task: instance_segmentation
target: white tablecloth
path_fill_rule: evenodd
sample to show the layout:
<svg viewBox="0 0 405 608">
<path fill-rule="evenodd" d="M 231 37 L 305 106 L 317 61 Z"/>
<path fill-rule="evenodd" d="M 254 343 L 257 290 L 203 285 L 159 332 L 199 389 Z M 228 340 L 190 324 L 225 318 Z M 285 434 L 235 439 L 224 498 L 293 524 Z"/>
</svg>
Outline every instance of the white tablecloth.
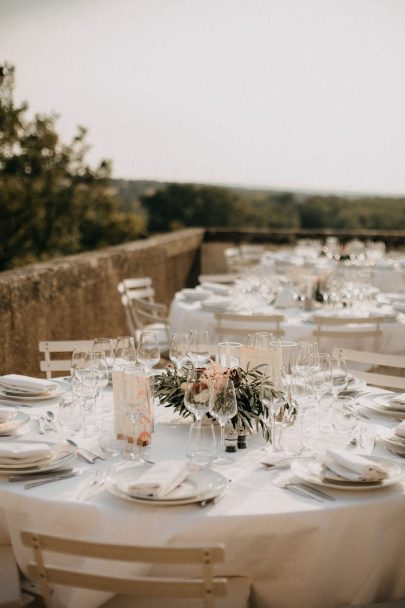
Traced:
<svg viewBox="0 0 405 608">
<path fill-rule="evenodd" d="M 99 467 L 106 467 L 103 461 L 91 466 L 81 462 L 76 465 L 84 470 L 81 476 L 24 491 L 21 483 L 10 483 L 3 477 L 0 481 L 0 497 L 2 522 L 8 530 L 20 567 L 25 568 L 30 553 L 21 546 L 19 535 L 21 529 L 34 529 L 118 543 L 151 544 L 204 542 L 225 543 L 226 562 L 219 571 L 222 575 L 247 576 L 253 578 L 252 605 L 256 608 L 328 608 L 405 597 L 405 483 L 374 491 L 327 491 L 336 497 L 336 502 L 318 503 L 273 485 L 272 480 L 276 474 L 261 465 L 263 441 L 258 435 L 248 438 L 249 448 L 236 453 L 234 464 L 220 469 L 232 480 L 229 489 L 220 501 L 204 508 L 197 505 L 166 507 L 131 503 L 102 491 L 87 504 L 73 502 L 80 484 Z M 170 411 L 159 407 L 150 455 L 155 460 L 184 455 L 188 425 L 158 421 L 172 417 Z M 72 608 L 100 606 L 107 596 L 81 591 L 66 595 Z M 53 439 L 50 432 L 45 438 Z"/>
<path fill-rule="evenodd" d="M 220 340 L 215 328 L 215 313 L 201 308 L 200 302 L 189 302 L 179 292 L 174 299 L 170 308 L 170 321 L 171 331 L 189 331 L 193 329 L 204 329 L 208 331 L 211 344 L 215 344 Z M 310 319 L 313 313 L 304 312 L 300 309 L 276 309 L 269 306 L 267 311 L 262 310 L 263 313 L 272 314 L 283 314 L 286 320 L 280 325 L 285 332 L 282 339 L 296 341 L 311 340 L 316 326 Z M 400 314 L 396 321 L 386 321 L 381 324 L 382 334 L 378 339 L 378 352 L 392 354 L 405 354 L 405 316 Z M 375 350 L 375 343 L 374 338 L 345 338 L 339 346 L 363 350 Z M 330 352 L 338 345 L 336 338 L 326 338 L 322 337 L 319 346 L 323 352 Z M 232 340 L 232 336 L 228 335 L 228 339 Z M 243 322 L 243 317 L 241 317 L 241 327 Z M 265 325 L 261 330 L 266 330 Z"/>
</svg>

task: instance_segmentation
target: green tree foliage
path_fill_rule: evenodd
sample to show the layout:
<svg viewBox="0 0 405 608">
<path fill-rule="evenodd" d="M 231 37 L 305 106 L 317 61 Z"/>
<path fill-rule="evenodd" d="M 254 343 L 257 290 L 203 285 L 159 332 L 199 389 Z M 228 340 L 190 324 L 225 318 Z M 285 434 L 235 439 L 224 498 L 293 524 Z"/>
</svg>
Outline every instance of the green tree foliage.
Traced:
<svg viewBox="0 0 405 608">
<path fill-rule="evenodd" d="M 148 214 L 148 229 L 153 232 L 162 232 L 186 227 L 197 226 L 213 227 L 220 226 L 234 226 L 239 225 L 240 218 L 236 213 L 239 197 L 229 189 L 210 186 L 204 186 L 189 184 L 183 184 L 171 183 L 164 189 L 160 189 L 149 195 L 145 194 L 141 197 L 141 201 Z"/>
<path fill-rule="evenodd" d="M 54 257 L 119 243 L 139 237 L 144 229 L 143 219 L 137 214 L 123 212 L 121 203 L 111 187 L 110 164 L 105 160 L 94 170 L 85 163 L 85 156 L 88 150 L 85 128 L 80 128 L 70 145 L 61 142 L 55 129 L 56 116 L 37 115 L 31 120 L 27 118 L 27 103 L 17 106 L 13 100 L 14 84 L 14 67 L 7 65 L 0 68 L 0 270 Z"/>
</svg>

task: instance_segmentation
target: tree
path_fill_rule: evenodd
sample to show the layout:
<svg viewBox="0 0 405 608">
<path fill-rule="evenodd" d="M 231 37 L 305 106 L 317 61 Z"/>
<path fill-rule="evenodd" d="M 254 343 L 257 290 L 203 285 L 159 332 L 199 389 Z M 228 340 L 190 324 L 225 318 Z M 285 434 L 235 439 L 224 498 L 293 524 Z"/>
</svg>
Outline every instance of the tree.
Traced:
<svg viewBox="0 0 405 608">
<path fill-rule="evenodd" d="M 148 213 L 148 229 L 153 232 L 159 232 L 192 226 L 197 227 L 240 226 L 237 210 L 238 196 L 228 189 L 211 186 L 204 186 L 189 184 L 183 184 L 171 183 L 164 189 L 155 191 L 153 194 L 141 196 L 141 201 Z"/>
<path fill-rule="evenodd" d="M 109 162 L 103 160 L 96 169 L 90 168 L 84 160 L 89 148 L 86 142 L 86 129 L 80 126 L 72 142 L 67 145 L 61 142 L 55 128 L 57 115 L 37 115 L 31 120 L 27 118 L 28 104 L 24 103 L 18 107 L 13 100 L 15 73 L 14 67 L 6 64 L 0 67 L 0 270 L 57 256 L 75 253 L 138 238 L 144 232 L 143 218 L 133 213 L 124 213 L 119 200 L 113 193 L 110 183 L 111 166 Z"/>
</svg>

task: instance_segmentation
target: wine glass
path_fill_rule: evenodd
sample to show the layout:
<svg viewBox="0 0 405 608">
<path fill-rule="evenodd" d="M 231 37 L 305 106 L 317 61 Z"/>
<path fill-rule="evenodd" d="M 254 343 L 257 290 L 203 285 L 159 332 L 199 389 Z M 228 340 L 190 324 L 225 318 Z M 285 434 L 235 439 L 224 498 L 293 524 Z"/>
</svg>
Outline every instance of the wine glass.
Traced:
<svg viewBox="0 0 405 608">
<path fill-rule="evenodd" d="M 151 414 L 151 401 L 149 380 L 140 366 L 136 365 L 128 365 L 123 369 L 122 390 L 122 403 L 124 413 L 132 424 L 132 450 L 128 456 L 133 460 L 140 461 L 144 461 L 141 449 L 151 443 L 151 429 L 152 425 Z"/>
<path fill-rule="evenodd" d="M 224 383 L 216 383 L 216 386 L 213 386 L 210 392 L 209 407 L 209 413 L 219 422 L 221 435 L 221 453 L 215 460 L 215 464 L 227 464 L 233 461 L 226 456 L 225 445 L 225 433 L 224 431 L 226 422 L 237 415 L 237 402 L 234 384 L 231 380 L 224 378 Z"/>
<path fill-rule="evenodd" d="M 106 338 L 95 338 L 93 342 L 92 353 L 100 352 L 104 353 L 105 359 L 107 364 L 108 374 L 109 380 L 111 380 L 113 367 L 114 367 L 114 350 L 113 343 L 112 339 Z"/>
<path fill-rule="evenodd" d="M 171 338 L 169 354 L 170 359 L 178 370 L 182 367 L 187 359 L 189 347 L 189 334 L 184 332 L 177 332 L 172 334 Z"/>
<path fill-rule="evenodd" d="M 347 368 L 346 361 L 344 357 L 331 357 L 332 383 L 332 392 L 335 401 L 338 397 L 340 392 L 346 390 L 348 385 L 348 373 Z"/>
<path fill-rule="evenodd" d="M 210 357 L 209 355 L 208 336 L 208 332 L 204 330 L 192 330 L 190 333 L 189 356 L 195 368 L 196 367 L 200 367 L 206 365 L 209 361 Z"/>
<path fill-rule="evenodd" d="M 319 416 L 319 422 L 320 428 L 322 427 L 324 415 L 328 413 L 322 409 L 322 398 L 328 393 L 332 391 L 332 372 L 330 355 L 325 353 L 317 353 L 311 356 L 311 367 L 312 371 L 311 376 L 311 384 L 316 396 Z"/>
<path fill-rule="evenodd" d="M 160 362 L 160 349 L 158 339 L 156 332 L 150 331 L 143 331 L 140 335 L 137 352 L 137 361 L 146 368 L 148 374 L 150 374 L 154 366 Z"/>
<path fill-rule="evenodd" d="M 96 378 L 97 384 L 97 397 L 100 393 L 101 397 L 102 402 L 103 400 L 104 388 L 108 385 L 109 379 L 109 375 L 106 357 L 104 352 L 100 351 L 101 352 L 94 352 L 90 353 L 90 365 L 94 372 Z"/>
<path fill-rule="evenodd" d="M 294 372 L 300 375 L 304 376 L 310 373 L 312 360 L 311 357 L 314 355 L 318 354 L 318 346 L 316 341 L 303 341 L 298 344 L 298 348 L 294 368 Z"/>
<path fill-rule="evenodd" d="M 262 331 L 264 332 L 256 332 L 253 336 L 252 346 L 255 348 L 264 349 L 268 349 L 270 348 L 270 344 L 274 341 L 274 337 L 272 333 L 270 332 L 266 332 Z"/>
<path fill-rule="evenodd" d="M 87 401 L 96 397 L 97 389 L 97 379 L 93 369 L 90 367 L 81 368 L 77 367 L 72 376 L 72 382 L 71 389 L 73 395 L 79 398 L 81 405 L 82 416 L 81 425 L 81 433 L 83 437 L 86 436 L 87 431 L 86 424 L 86 414 L 88 410 Z"/>
<path fill-rule="evenodd" d="M 282 368 L 279 375 L 279 379 L 277 388 L 270 382 L 268 377 L 263 378 L 260 388 L 260 398 L 263 404 L 268 408 L 270 416 L 270 426 L 271 436 L 272 452 L 281 452 L 281 434 L 282 428 L 281 424 L 283 420 L 284 416 L 285 407 L 287 403 L 287 388 L 285 371 Z"/>
<path fill-rule="evenodd" d="M 210 397 L 210 387 L 205 368 L 193 368 L 188 371 L 184 397 L 184 402 L 185 406 L 194 416 L 197 424 L 201 424 L 202 417 L 208 412 Z"/>
<path fill-rule="evenodd" d="M 70 374 L 73 379 L 73 377 L 76 369 L 83 369 L 91 366 L 91 353 L 92 352 L 78 349 L 74 349 L 72 353 L 70 365 Z"/>
<path fill-rule="evenodd" d="M 192 464 L 199 468 L 204 467 L 209 467 L 214 460 L 216 447 L 214 427 L 212 423 L 202 425 L 198 423 L 192 423 L 190 427 L 187 445 L 186 456 Z"/>
<path fill-rule="evenodd" d="M 114 351 L 115 361 L 115 365 L 117 368 L 121 368 L 129 364 L 136 364 L 136 351 L 134 338 L 131 336 L 119 336 L 116 340 L 115 353 Z"/>
</svg>

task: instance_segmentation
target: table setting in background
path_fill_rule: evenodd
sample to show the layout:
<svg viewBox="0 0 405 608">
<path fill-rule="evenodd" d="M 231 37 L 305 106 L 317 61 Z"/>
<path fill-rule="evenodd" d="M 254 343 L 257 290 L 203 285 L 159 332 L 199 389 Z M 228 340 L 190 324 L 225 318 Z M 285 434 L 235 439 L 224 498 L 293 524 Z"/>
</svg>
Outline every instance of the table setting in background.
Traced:
<svg viewBox="0 0 405 608">
<path fill-rule="evenodd" d="M 353 600 L 372 601 L 377 593 L 387 599 L 405 592 L 405 581 L 390 587 L 385 583 L 389 566 L 379 560 L 380 532 L 403 513 L 405 482 L 405 395 L 366 386 L 346 364 L 345 360 L 319 351 L 315 340 L 299 342 L 274 339 L 268 332 L 254 332 L 245 343 L 227 342 L 212 344 L 205 329 L 172 333 L 170 351 L 171 367 L 155 370 L 160 357 L 154 337 L 146 334 L 136 350 L 133 337 L 95 340 L 91 351 L 73 351 L 69 376 L 44 380 L 11 374 L 0 378 L 0 469 L 1 523 L 10 535 L 17 561 L 25 573 L 28 556 L 18 539 L 22 526 L 38 526 L 50 533 L 63 533 L 67 521 L 71 534 L 84 535 L 83 522 L 97 520 L 97 539 L 111 543 L 224 542 L 228 559 L 222 575 L 252 577 L 254 604 L 264 608 L 272 601 L 279 607 L 299 606 L 304 592 L 309 606 L 337 606 Z M 66 606 L 98 606 L 106 600 L 71 591 L 65 592 Z M 305 546 L 305 583 L 288 575 Z M 405 529 L 399 528 L 391 543 L 394 551 L 405 543 Z M 340 565 L 351 555 L 352 575 Z M 326 590 L 317 585 L 320 576 L 329 582 Z M 276 538 L 285 546 L 280 560 Z M 354 515 L 356 522 L 355 534 L 349 522 Z M 338 563 L 340 575 L 330 578 Z M 252 542 L 257 560 L 251 560 Z M 364 546 L 370 558 L 364 559 Z"/>
</svg>

